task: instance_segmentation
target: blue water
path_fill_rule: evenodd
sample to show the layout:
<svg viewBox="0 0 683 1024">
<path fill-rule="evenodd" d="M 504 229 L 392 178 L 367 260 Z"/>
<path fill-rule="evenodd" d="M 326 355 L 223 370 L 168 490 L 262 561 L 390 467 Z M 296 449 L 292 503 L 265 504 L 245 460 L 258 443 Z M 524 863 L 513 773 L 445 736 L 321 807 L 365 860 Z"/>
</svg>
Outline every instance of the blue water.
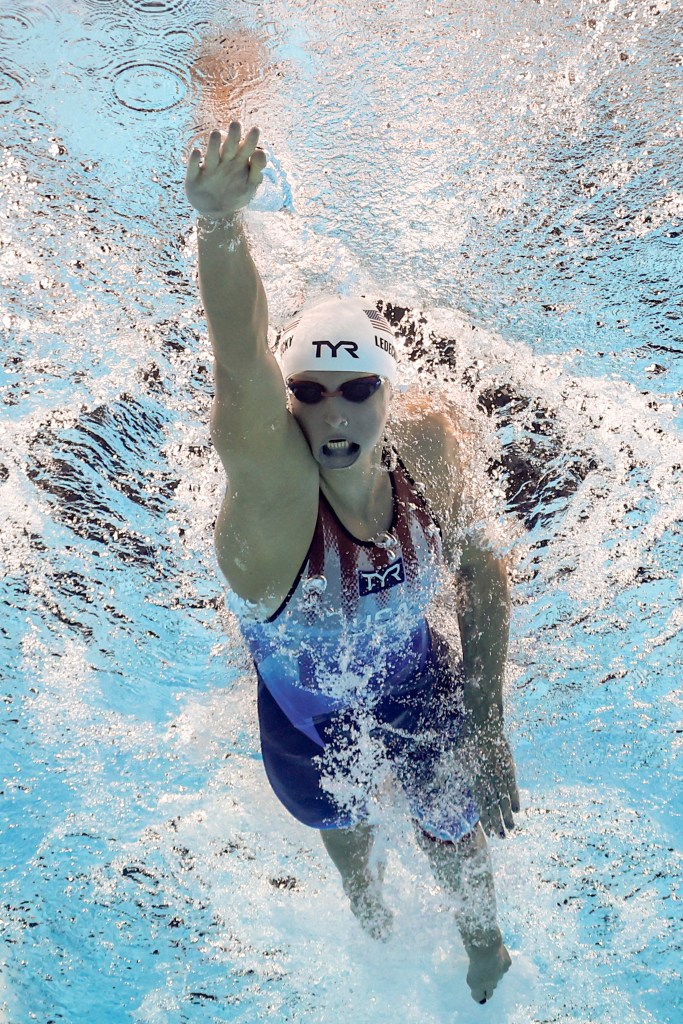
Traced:
<svg viewBox="0 0 683 1024">
<path fill-rule="evenodd" d="M 548 1024 L 677 1024 L 682 1019 L 680 751 L 682 394 L 681 131 L 683 14 L 674 1 L 451 3 L 222 3 L 187 0 L 0 1 L 0 248 L 2 351 L 0 420 L 2 785 L 0 1021 L 81 1024 L 290 1021 Z M 465 959 L 447 906 L 398 815 L 386 815 L 387 898 L 396 911 L 397 935 L 380 949 L 359 933 L 316 836 L 288 818 L 267 788 L 258 752 L 252 675 L 223 598 L 210 542 L 223 476 L 207 439 L 211 356 L 198 297 L 193 221 L 181 187 L 188 143 L 234 116 L 260 124 L 271 161 L 266 186 L 248 223 L 277 328 L 310 291 L 363 291 L 415 311 L 419 360 L 479 422 L 491 453 L 491 492 L 515 565 L 513 634 L 506 702 L 524 804 L 515 837 L 492 843 L 501 921 L 515 964 L 489 1006 L 474 1006 L 464 983 Z"/>
</svg>

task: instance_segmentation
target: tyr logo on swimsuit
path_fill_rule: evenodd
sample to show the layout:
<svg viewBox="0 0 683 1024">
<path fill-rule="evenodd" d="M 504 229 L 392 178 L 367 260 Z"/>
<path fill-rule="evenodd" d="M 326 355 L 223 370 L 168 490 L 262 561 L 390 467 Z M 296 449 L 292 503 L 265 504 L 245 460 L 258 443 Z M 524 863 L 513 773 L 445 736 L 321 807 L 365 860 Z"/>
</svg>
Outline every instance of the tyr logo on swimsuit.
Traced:
<svg viewBox="0 0 683 1024">
<path fill-rule="evenodd" d="M 400 557 L 384 569 L 369 571 L 358 571 L 360 596 L 379 593 L 405 581 L 405 571 L 402 557 Z"/>
</svg>

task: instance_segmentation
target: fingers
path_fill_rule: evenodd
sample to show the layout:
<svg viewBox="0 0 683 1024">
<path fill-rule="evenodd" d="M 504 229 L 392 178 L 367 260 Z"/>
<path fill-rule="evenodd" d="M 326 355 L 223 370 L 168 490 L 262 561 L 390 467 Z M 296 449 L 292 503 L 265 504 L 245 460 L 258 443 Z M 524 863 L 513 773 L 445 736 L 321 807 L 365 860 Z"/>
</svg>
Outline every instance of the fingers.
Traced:
<svg viewBox="0 0 683 1024">
<path fill-rule="evenodd" d="M 256 187 L 261 184 L 263 177 L 263 171 L 267 164 L 267 154 L 261 149 L 256 149 L 250 160 L 249 179 L 249 184 Z"/>
<path fill-rule="evenodd" d="M 473 758 L 471 782 L 472 792 L 480 814 L 480 821 L 487 835 L 494 835 L 504 839 L 507 833 L 515 829 L 514 814 L 519 813 L 520 805 L 519 793 L 516 783 L 514 761 L 506 738 L 501 734 L 496 740 L 470 752 Z"/>
<path fill-rule="evenodd" d="M 492 802 L 491 804 L 480 807 L 480 822 L 487 836 L 496 836 L 500 838 L 505 838 L 505 830 L 502 823 L 500 811 L 496 803 Z"/>
<path fill-rule="evenodd" d="M 519 814 L 520 808 L 520 802 L 519 793 L 516 782 L 516 776 L 514 762 L 511 753 L 508 748 L 508 759 L 505 781 L 509 796 L 512 811 Z"/>
<path fill-rule="evenodd" d="M 510 797 L 506 796 L 500 800 L 499 808 L 506 831 L 513 831 L 515 827 L 512 810 Z"/>
<path fill-rule="evenodd" d="M 505 838 L 506 833 L 501 814 L 501 810 L 498 804 L 494 804 L 489 810 L 489 819 L 491 823 L 492 834 L 494 834 L 500 838 Z"/>
<path fill-rule="evenodd" d="M 267 164 L 267 156 L 264 150 L 260 148 L 257 148 L 250 159 L 250 168 L 262 171 Z"/>
<path fill-rule="evenodd" d="M 200 172 L 202 153 L 200 149 L 195 146 L 191 151 L 186 170 L 186 184 L 194 181 L 198 176 Z"/>
<path fill-rule="evenodd" d="M 242 127 L 240 122 L 234 120 L 229 126 L 221 154 L 223 160 L 231 160 L 238 157 L 246 163 L 252 156 L 257 148 L 260 135 L 260 128 L 252 127 L 241 140 Z"/>
<path fill-rule="evenodd" d="M 505 838 L 507 832 L 513 831 L 515 827 L 511 797 L 507 795 L 500 797 L 489 792 L 478 802 L 481 824 L 488 836 L 494 835 L 500 838 Z"/>
<path fill-rule="evenodd" d="M 214 170 L 218 166 L 221 156 L 221 146 L 223 137 L 221 131 L 216 129 L 211 132 L 207 146 L 204 162 L 204 169 L 210 172 Z"/>
<path fill-rule="evenodd" d="M 220 164 L 233 160 L 238 157 L 247 164 L 256 154 L 258 143 L 261 130 L 256 127 L 251 128 L 242 141 L 241 137 L 242 129 L 240 122 L 234 121 L 229 125 L 226 135 L 217 128 L 210 133 L 203 162 L 201 151 L 197 147 L 193 148 L 188 165 L 195 178 L 200 170 L 214 171 Z M 260 155 L 254 168 L 255 174 L 260 173 L 266 165 L 265 153 L 262 166 Z"/>
<path fill-rule="evenodd" d="M 226 138 L 223 147 L 222 154 L 223 160 L 230 160 L 234 158 L 239 148 L 241 136 L 241 124 L 237 121 L 233 121 L 229 126 Z"/>
<path fill-rule="evenodd" d="M 494 805 L 484 809 L 480 814 L 480 821 L 485 832 L 488 837 L 495 836 L 502 839 L 506 837 L 506 832 L 498 805 Z"/>
<path fill-rule="evenodd" d="M 495 833 L 492 823 L 489 808 L 483 808 L 480 812 L 480 822 L 487 837 L 489 837 Z"/>
<path fill-rule="evenodd" d="M 257 127 L 252 127 L 244 138 L 241 147 L 241 155 L 246 159 L 251 158 L 257 147 L 260 135 L 260 129 Z"/>
<path fill-rule="evenodd" d="M 500 803 L 507 826 L 507 816 L 509 812 L 519 813 L 520 809 L 519 793 L 516 782 L 516 776 L 514 760 L 508 741 L 505 737 L 501 737 L 500 757 L 499 759 L 501 779 L 501 786 L 498 792 L 505 794 Z M 503 799 L 508 802 L 509 807 L 503 808 Z"/>
</svg>

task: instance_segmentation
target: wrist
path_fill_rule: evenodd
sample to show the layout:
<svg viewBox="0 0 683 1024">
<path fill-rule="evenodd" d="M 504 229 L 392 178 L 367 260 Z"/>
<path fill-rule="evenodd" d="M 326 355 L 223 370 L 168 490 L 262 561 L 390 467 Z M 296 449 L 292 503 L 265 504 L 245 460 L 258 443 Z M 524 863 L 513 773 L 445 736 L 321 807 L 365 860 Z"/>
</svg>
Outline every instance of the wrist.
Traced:
<svg viewBox="0 0 683 1024">
<path fill-rule="evenodd" d="M 488 932 L 483 932 L 469 936 L 465 939 L 463 943 L 468 956 L 479 955 L 496 951 L 500 948 L 503 943 L 503 938 L 500 929 L 497 927 Z"/>
<path fill-rule="evenodd" d="M 464 698 L 464 708 L 466 721 L 477 727 L 485 726 L 503 729 L 503 711 L 502 702 L 487 696 L 480 686 L 479 692 L 466 692 Z"/>
<path fill-rule="evenodd" d="M 199 231 L 210 232 L 224 228 L 231 228 L 237 226 L 241 221 L 239 211 L 229 211 L 225 212 L 213 212 L 209 213 L 197 212 L 197 227 Z"/>
</svg>

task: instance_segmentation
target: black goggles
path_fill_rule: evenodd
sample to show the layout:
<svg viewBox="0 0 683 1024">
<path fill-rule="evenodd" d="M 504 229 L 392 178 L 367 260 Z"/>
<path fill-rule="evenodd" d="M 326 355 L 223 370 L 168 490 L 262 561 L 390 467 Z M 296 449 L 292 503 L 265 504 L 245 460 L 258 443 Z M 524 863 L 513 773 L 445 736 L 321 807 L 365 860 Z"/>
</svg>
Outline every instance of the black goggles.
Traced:
<svg viewBox="0 0 683 1024">
<path fill-rule="evenodd" d="M 352 403 L 361 403 L 367 400 L 378 390 L 382 383 L 382 377 L 374 375 L 352 379 L 341 384 L 338 390 L 331 392 L 327 391 L 322 384 L 313 381 L 301 380 L 291 380 L 286 383 L 289 390 L 299 402 L 312 405 L 318 403 L 324 399 L 339 396 Z"/>
</svg>

